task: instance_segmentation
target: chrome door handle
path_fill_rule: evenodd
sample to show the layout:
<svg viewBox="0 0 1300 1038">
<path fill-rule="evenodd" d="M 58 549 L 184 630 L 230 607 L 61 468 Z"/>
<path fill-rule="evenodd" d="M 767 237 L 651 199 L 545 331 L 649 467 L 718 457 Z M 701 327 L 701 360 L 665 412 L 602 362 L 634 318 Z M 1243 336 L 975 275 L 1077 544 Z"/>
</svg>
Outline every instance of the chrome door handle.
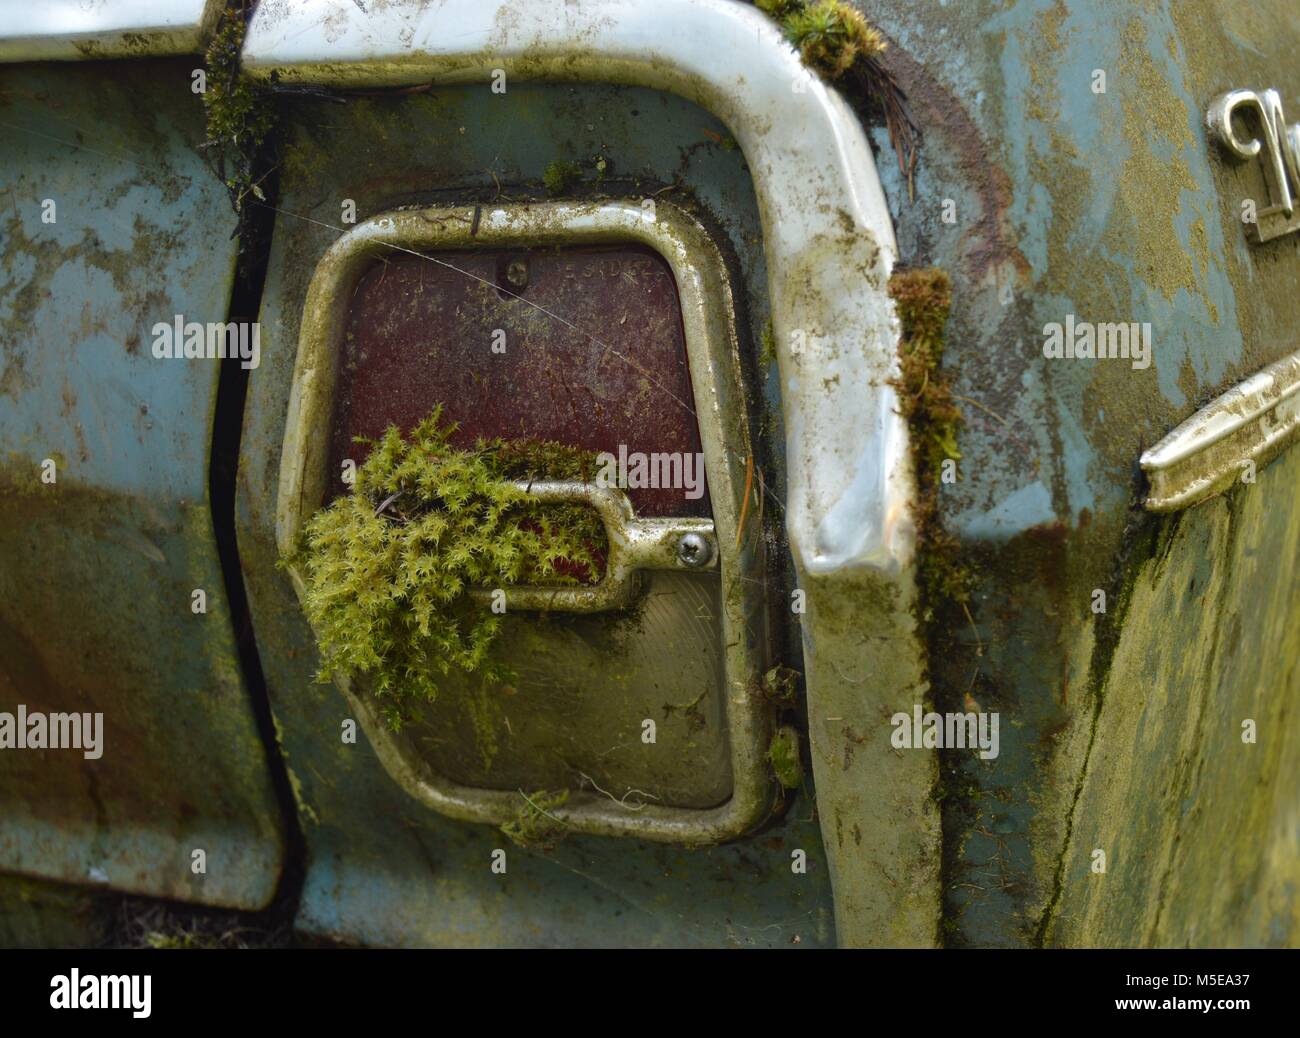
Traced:
<svg viewBox="0 0 1300 1038">
<path fill-rule="evenodd" d="M 517 482 L 517 486 L 539 502 L 588 504 L 602 519 L 608 541 L 608 553 L 604 576 L 597 584 L 588 586 L 521 586 L 504 588 L 506 608 L 590 613 L 623 608 L 632 603 L 641 585 L 640 572 L 646 570 L 704 571 L 718 569 L 718 554 L 713 520 L 704 518 L 636 517 L 625 492 L 578 481 Z M 494 589 L 480 588 L 470 592 L 477 601 L 491 598 Z"/>
</svg>

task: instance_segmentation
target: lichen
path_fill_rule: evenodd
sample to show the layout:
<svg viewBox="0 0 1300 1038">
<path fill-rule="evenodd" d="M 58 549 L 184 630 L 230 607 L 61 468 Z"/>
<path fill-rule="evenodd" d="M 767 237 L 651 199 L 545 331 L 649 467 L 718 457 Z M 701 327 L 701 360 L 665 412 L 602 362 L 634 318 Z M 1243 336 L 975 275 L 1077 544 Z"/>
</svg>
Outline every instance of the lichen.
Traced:
<svg viewBox="0 0 1300 1038">
<path fill-rule="evenodd" d="M 466 704 L 487 762 L 494 751 L 487 717 L 475 707 L 487 702 L 487 691 L 515 682 L 515 672 L 491 652 L 503 621 L 490 602 L 469 594 L 473 589 L 500 590 L 513 585 L 573 585 L 600 579 L 608 546 L 603 526 L 595 511 L 579 503 L 539 503 L 515 482 L 543 479 L 582 480 L 595 468 L 590 453 L 546 441 L 479 440 L 471 450 L 452 446 L 455 423 L 443 422 L 441 405 L 406 436 L 394 425 L 369 445 L 372 451 L 357 471 L 352 491 L 316 513 L 306 524 L 302 547 L 294 559 L 307 587 L 303 602 L 320 647 L 319 679 L 360 678 L 379 702 L 387 724 L 399 731 L 414 704 L 435 699 L 448 674 L 474 677 Z"/>
<path fill-rule="evenodd" d="M 801 787 L 803 776 L 798 734 L 792 726 L 784 725 L 777 728 L 770 741 L 767 757 L 780 784 L 786 789 L 795 789 Z"/>
<path fill-rule="evenodd" d="M 917 483 L 913 514 L 920 544 L 919 581 L 925 620 L 933 617 L 935 609 L 945 602 L 965 603 L 969 599 L 973 576 L 961 561 L 958 541 L 944 526 L 939 510 L 939 496 L 944 462 L 961 460 L 957 440 L 964 419 L 953 399 L 950 376 L 943 370 L 944 332 L 952 299 L 948 274 L 938 269 L 897 270 L 890 279 L 889 290 L 897 308 L 903 333 L 899 351 L 900 377 L 891 381 L 898 394 L 900 412 L 911 428 L 911 449 Z"/>
<path fill-rule="evenodd" d="M 206 139 L 202 147 L 203 154 L 227 189 L 236 213 L 242 213 L 249 194 L 263 202 L 266 198 L 260 184 L 268 172 L 262 168 L 262 148 L 275 120 L 262 92 L 256 89 L 240 70 L 240 56 L 246 31 L 245 2 L 229 2 L 205 53 L 206 83 L 203 99 L 206 115 Z"/>
<path fill-rule="evenodd" d="M 550 849 L 568 834 L 568 825 L 550 812 L 564 805 L 569 797 L 569 790 L 546 791 L 540 790 L 529 794 L 519 791 L 520 801 L 512 820 L 501 825 L 500 830 L 520 847 Z"/>
</svg>

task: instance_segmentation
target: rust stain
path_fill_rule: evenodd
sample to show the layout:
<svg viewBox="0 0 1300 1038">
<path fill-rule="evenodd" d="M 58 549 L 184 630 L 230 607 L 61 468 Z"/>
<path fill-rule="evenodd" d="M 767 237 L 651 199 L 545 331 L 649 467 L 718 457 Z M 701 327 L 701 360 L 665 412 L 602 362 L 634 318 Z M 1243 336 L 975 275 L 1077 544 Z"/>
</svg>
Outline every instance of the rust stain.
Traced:
<svg viewBox="0 0 1300 1038">
<path fill-rule="evenodd" d="M 989 272 L 1009 264 L 1023 277 L 1029 274 L 1030 266 L 1016 243 L 1017 235 L 1008 223 L 1007 214 L 1013 200 L 1011 181 L 1000 161 L 991 154 L 983 135 L 968 114 L 962 102 L 901 47 L 891 46 L 881 58 L 881 62 L 906 93 L 911 114 L 924 133 L 939 136 L 956 160 L 956 178 L 976 194 L 980 202 L 980 212 L 964 232 L 966 263 L 973 283 L 977 283 Z"/>
</svg>

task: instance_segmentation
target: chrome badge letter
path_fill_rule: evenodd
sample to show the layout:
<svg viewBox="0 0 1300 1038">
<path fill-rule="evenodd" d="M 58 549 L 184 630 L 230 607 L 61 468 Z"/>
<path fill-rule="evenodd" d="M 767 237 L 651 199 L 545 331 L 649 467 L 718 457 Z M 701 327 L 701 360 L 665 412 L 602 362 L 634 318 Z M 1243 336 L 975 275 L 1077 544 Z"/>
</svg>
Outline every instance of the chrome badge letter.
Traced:
<svg viewBox="0 0 1300 1038">
<path fill-rule="evenodd" d="M 1268 194 L 1268 204 L 1257 208 L 1253 222 L 1246 218 L 1248 236 L 1255 243 L 1263 242 L 1300 230 L 1300 214 L 1297 210 L 1297 200 L 1300 195 L 1300 124 L 1288 126 L 1283 116 L 1280 96 L 1276 90 L 1268 89 L 1260 93 L 1248 90 L 1233 90 L 1218 97 L 1207 111 L 1207 123 L 1212 134 L 1238 161 L 1258 158 L 1262 165 Z M 1234 115 L 1243 116 L 1256 127 L 1260 136 L 1243 140 L 1237 136 L 1233 123 Z"/>
</svg>

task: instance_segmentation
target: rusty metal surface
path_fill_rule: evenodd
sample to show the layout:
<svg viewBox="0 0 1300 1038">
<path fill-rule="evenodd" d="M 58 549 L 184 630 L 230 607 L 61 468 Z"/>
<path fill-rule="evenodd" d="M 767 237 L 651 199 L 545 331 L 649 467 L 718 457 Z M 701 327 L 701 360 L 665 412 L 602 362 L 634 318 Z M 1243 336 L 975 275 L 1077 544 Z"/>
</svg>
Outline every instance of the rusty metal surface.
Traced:
<svg viewBox="0 0 1300 1038">
<path fill-rule="evenodd" d="M 1278 86 L 1294 110 L 1293 50 L 1300 18 L 1291 2 L 1113 4 L 1050 0 L 914 5 L 858 0 L 892 44 L 883 61 L 902 86 L 924 137 L 914 195 L 893 169 L 883 128 L 874 132 L 904 262 L 943 266 L 955 282 L 947 363 L 968 406 L 960 481 L 945 490 L 944 509 L 982 575 L 970 609 L 936 639 L 929 674 L 941 703 L 969 695 L 1010 722 L 999 760 L 944 769 L 946 938 L 951 943 L 1020 944 L 1149 938 L 1184 943 L 1216 940 L 1187 906 L 1212 902 L 1218 940 L 1294 942 L 1294 820 L 1288 813 L 1296 743 L 1271 742 L 1261 763 L 1220 751 L 1203 770 L 1206 735 L 1248 711 L 1285 731 L 1295 678 L 1278 663 L 1298 606 L 1293 593 L 1295 536 L 1291 455 L 1262 473 L 1262 488 L 1236 492 L 1136 537 L 1129 525 L 1134 463 L 1142 451 L 1212 398 L 1295 349 L 1295 244 L 1251 248 L 1235 205 L 1263 190 L 1255 169 L 1218 162 L 1200 124 L 1205 102 L 1227 88 Z M 723 221 L 742 268 L 753 334 L 766 317 L 762 253 L 742 159 L 718 145 L 726 130 L 687 105 L 646 92 L 511 88 L 508 101 L 451 89 L 424 97 L 301 106 L 295 116 L 267 318 L 281 345 L 257 375 L 249 409 L 241 536 L 260 634 L 313 852 L 300 922 L 308 932 L 392 943 L 826 943 L 828 898 L 815 823 L 803 802 L 770 835 L 701 853 L 583 839 L 490 885 L 481 874 L 493 833 L 430 818 L 402 801 L 373 757 L 338 744 L 342 699 L 313 682 L 313 657 L 292 595 L 274 569 L 272 500 L 292 343 L 308 270 L 331 233 L 294 224 L 294 212 L 335 225 L 342 197 L 360 198 L 364 212 L 474 186 L 483 198 L 540 175 L 548 161 L 600 154 L 658 185 L 680 176 Z M 14 526 L 1 559 L 35 626 L 4 637 L 11 646 L 60 626 L 63 602 L 35 600 L 48 573 L 139 589 L 146 584 L 120 557 L 147 556 L 141 535 L 172 557 L 166 522 L 110 501 L 61 551 L 12 563 L 33 548 L 24 531 L 52 518 L 6 502 Z M 1160 337 L 1150 370 L 1042 364 L 1040 328 L 1068 312 L 1098 319 L 1152 320 Z M 97 448 L 92 417 L 43 388 L 22 413 L 23 428 L 41 418 L 72 454 Z M 1154 832 L 1160 846 L 1122 859 L 1106 898 L 1088 886 L 1087 854 L 1099 839 L 1146 849 Z M 31 316 L 51 278 L 29 279 L 43 254 L 21 249 L 6 273 L 23 287 L 10 306 Z M 109 599 L 107 611 L 158 631 L 169 621 L 141 595 Z M 1131 614 L 1098 619 L 1086 607 L 1094 587 L 1137 596 Z M 122 633 L 107 620 L 69 653 L 96 665 Z M 784 863 L 792 846 L 813 847 L 807 886 L 789 886 Z M 185 481 L 140 463 L 113 470 L 113 482 L 149 474 L 183 497 Z M 1259 825 L 1260 800 L 1223 794 L 1252 784 L 1275 791 L 1275 816 Z M 18 415 L 28 375 L 7 363 L 5 408 Z M 94 300 L 96 245 L 76 286 Z M 38 688 L 44 679 L 24 661 L 8 680 Z M 110 90 L 103 122 L 136 102 Z M 1220 861 L 1214 853 L 1229 829 L 1242 852 Z M 1110 73 L 1106 96 L 1087 89 L 1097 65 Z M 1184 802 L 1201 838 L 1179 841 Z M 57 133 L 60 110 L 43 108 L 35 125 Z M 862 753 L 855 730 L 844 729 L 843 754 Z M 56 659 L 66 686 L 83 680 L 70 664 Z M 11 83 L 8 98 L 48 86 Z M 1159 733 L 1144 745 L 1126 738 L 1133 731 Z M 884 852 L 879 865 L 897 871 L 900 858 Z M 117 539 L 117 555 L 92 550 Z"/>
<path fill-rule="evenodd" d="M 408 429 L 441 401 L 446 416 L 461 425 L 455 442 L 470 447 L 478 437 L 541 438 L 595 451 L 699 453 L 702 448 L 693 414 L 671 400 L 691 400 L 691 385 L 676 289 L 669 265 L 650 249 L 631 245 L 437 252 L 429 260 L 397 254 L 378 262 L 359 282 L 349 312 L 341 365 L 350 390 L 338 396 L 330 470 L 338 474 L 345 456 L 360 462 L 366 452 L 352 442 L 354 436 L 377 437 L 391 423 Z M 708 515 L 708 497 L 687 498 L 681 488 L 629 488 L 628 495 L 639 515 Z M 504 332 L 503 353 L 492 352 L 495 332 Z"/>
<path fill-rule="evenodd" d="M 0 870 L 226 906 L 261 907 L 272 897 L 282 864 L 279 811 L 236 656 L 207 500 L 210 430 L 218 371 L 215 363 L 156 360 L 150 353 L 151 326 L 178 313 L 197 321 L 224 321 L 234 260 L 233 219 L 223 192 L 193 148 L 203 137 L 201 105 L 188 88 L 191 63 L 138 65 L 132 75 L 107 65 L 0 68 L 0 304 L 0 710 L 103 712 L 102 756 L 88 760 L 77 750 L 0 749 Z M 194 588 L 207 590 L 207 614 L 190 611 Z M 207 851 L 207 874 L 191 871 L 194 849 Z M 41 482 L 41 462 L 57 462 L 57 483 Z M 42 199 L 55 201 L 54 222 L 42 221 Z"/>
<path fill-rule="evenodd" d="M 1134 537 L 1129 514 L 1137 456 L 1208 401 L 1296 348 L 1295 243 L 1252 249 L 1235 205 L 1262 192 L 1257 169 L 1218 162 L 1200 124 L 1206 101 L 1228 88 L 1277 86 L 1294 110 L 1293 50 L 1300 18 L 1292 2 L 1115 4 L 1062 0 L 913 5 L 857 0 L 891 42 L 883 62 L 903 87 L 924 139 L 913 192 L 893 169 L 883 128 L 874 133 L 904 262 L 943 266 L 955 282 L 948 362 L 968 406 L 960 482 L 944 490 L 944 510 L 982 575 L 970 608 L 931 647 L 936 700 L 1002 711 L 1014 730 L 997 762 L 944 768 L 946 940 L 974 944 L 1122 941 L 1136 934 L 1182 943 L 1216 940 L 1186 906 L 1213 901 L 1218 940 L 1294 942 L 1294 817 L 1288 815 L 1296 742 L 1271 742 L 1260 763 L 1221 751 L 1203 771 L 1206 734 L 1250 711 L 1285 731 L 1295 678 L 1277 663 L 1296 616 L 1294 557 L 1293 455 L 1262 473 L 1261 488 L 1235 492 Z M 601 154 L 627 174 L 692 185 L 724 224 L 743 270 L 751 333 L 766 319 L 762 253 L 743 159 L 718 146 L 726 130 L 688 105 L 645 92 L 512 87 L 508 100 L 438 89 L 429 96 L 298 108 L 267 310 L 270 350 L 249 404 L 241 535 L 257 621 L 313 852 L 300 922 L 308 932 L 394 943 L 821 943 L 831 939 L 817 827 L 804 803 L 762 838 L 698 853 L 583 839 L 490 885 L 480 875 L 493 833 L 431 818 L 401 801 L 371 755 L 338 745 L 339 695 L 312 682 L 312 653 L 291 593 L 274 570 L 272 501 L 292 341 L 308 270 L 331 233 L 294 224 L 294 212 L 334 225 L 343 196 L 377 209 L 471 186 L 484 198 L 539 175 L 548 161 Z M 259 795 L 238 751 L 250 745 L 227 711 L 238 679 L 222 679 L 222 646 L 193 638 L 160 603 L 189 580 L 214 571 L 195 514 L 194 450 L 207 396 L 115 355 L 133 326 L 115 324 L 222 262 L 224 236 L 190 226 L 182 244 L 152 221 L 203 176 L 165 147 L 170 160 L 131 183 L 51 149 L 7 177 L 16 209 L 5 236 L 6 314 L 0 405 L 6 481 L 28 479 L 45 443 L 93 468 L 96 484 L 49 507 L 8 493 L 0 507 L 5 697 L 28 689 L 57 704 L 136 697 L 142 727 L 113 734 L 144 756 L 209 769 L 246 799 L 217 806 L 217 816 L 243 825 Z M 48 788 L 27 771 L 8 784 L 62 828 L 19 830 L 5 853 L 30 847 L 83 881 L 105 860 L 128 886 L 134 862 L 163 859 L 210 818 L 189 821 L 173 787 L 132 763 L 113 790 L 161 812 L 165 834 L 141 834 L 138 816 L 94 813 L 95 788 L 69 768 Z M 167 107 L 85 79 L 72 111 L 48 79 L 28 70 L 4 81 L 4 115 L 126 161 L 170 137 Z M 1042 364 L 1040 328 L 1070 312 L 1096 319 L 1152 320 L 1159 338 L 1150 370 Z M 60 173 L 93 209 L 107 185 L 127 231 L 35 240 L 32 169 Z M 1161 845 L 1121 860 L 1105 899 L 1090 887 L 1085 856 L 1098 839 L 1147 848 L 1154 832 Z M 86 303 L 41 326 L 76 347 L 75 363 L 12 333 L 71 297 Z M 1227 821 L 1243 853 L 1218 861 L 1228 788 L 1275 789 L 1271 820 L 1249 796 Z M 1095 587 L 1136 597 L 1130 613 L 1099 620 L 1086 606 Z M 806 886 L 790 886 L 783 867 L 792 846 L 812 847 Z M 208 717 L 168 686 L 176 673 L 214 705 Z M 156 261 L 193 250 L 205 259 L 182 276 Z M 5 169 L 32 141 L 4 129 Z M 127 117 L 126 144 L 89 131 Z M 49 579 L 103 592 L 54 598 Z M 134 881 L 163 890 L 170 873 L 144 868 Z M 1202 839 L 1180 841 L 1184 802 Z M 840 745 L 847 762 L 863 737 L 846 726 Z M 1110 74 L 1105 96 L 1087 89 L 1096 66 Z M 194 727 L 235 748 L 217 756 Z M 83 634 L 52 641 L 74 615 Z M 1144 745 L 1126 738 L 1132 731 L 1161 733 Z M 884 851 L 879 867 L 899 870 L 899 856 Z"/>
</svg>

